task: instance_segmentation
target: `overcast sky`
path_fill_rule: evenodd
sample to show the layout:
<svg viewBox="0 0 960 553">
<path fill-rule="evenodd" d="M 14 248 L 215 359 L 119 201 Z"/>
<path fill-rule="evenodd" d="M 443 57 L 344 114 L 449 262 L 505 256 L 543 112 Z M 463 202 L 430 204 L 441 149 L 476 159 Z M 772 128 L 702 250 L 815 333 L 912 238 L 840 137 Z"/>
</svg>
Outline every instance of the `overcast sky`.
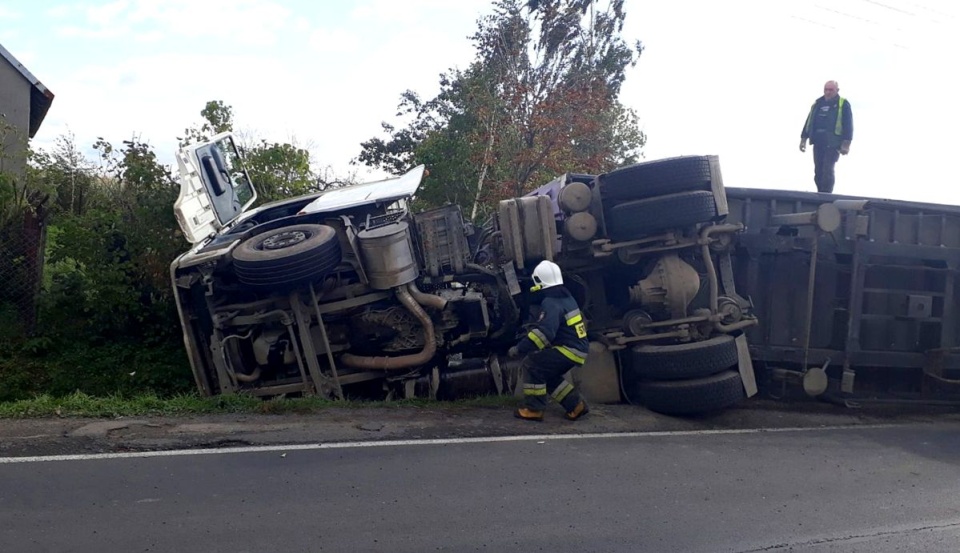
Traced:
<svg viewBox="0 0 960 553">
<path fill-rule="evenodd" d="M 316 161 L 347 173 L 362 141 L 380 133 L 380 121 L 392 119 L 400 93 L 409 87 L 428 97 L 437 91 L 438 74 L 452 66 L 466 67 L 473 55 L 467 37 L 492 4 L 481 0 L 205 0 L 137 0 L 66 2 L 42 0 L 3 0 L 0 4 L 0 42 L 57 95 L 34 144 L 44 148 L 69 129 L 85 147 L 101 136 L 117 144 L 135 133 L 155 147 L 162 161 L 169 163 L 182 129 L 197 122 L 205 101 L 219 99 L 233 106 L 237 125 L 273 141 L 294 141 L 309 147 Z M 850 154 L 838 162 L 836 193 L 960 204 L 960 183 L 955 158 L 960 117 L 955 57 L 960 50 L 960 3 L 935 0 L 786 0 L 782 1 L 626 0 L 626 38 L 643 40 L 646 50 L 623 86 L 621 101 L 637 110 L 648 139 L 646 159 L 688 154 L 718 154 L 727 186 L 814 190 L 811 150 L 798 152 L 799 135 L 806 113 L 827 79 L 836 79 L 854 111 L 855 134 Z"/>
</svg>

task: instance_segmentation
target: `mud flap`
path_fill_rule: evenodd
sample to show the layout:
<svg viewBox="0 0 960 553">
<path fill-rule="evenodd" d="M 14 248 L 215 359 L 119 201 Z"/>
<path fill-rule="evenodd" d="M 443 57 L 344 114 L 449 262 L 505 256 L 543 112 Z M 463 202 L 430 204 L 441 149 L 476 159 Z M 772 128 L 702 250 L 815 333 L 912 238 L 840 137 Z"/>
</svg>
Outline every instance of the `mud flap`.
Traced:
<svg viewBox="0 0 960 553">
<path fill-rule="evenodd" d="M 741 334 L 735 338 L 738 355 L 738 367 L 747 397 L 751 397 L 757 394 L 758 390 L 754 371 L 745 334 Z"/>
<path fill-rule="evenodd" d="M 565 379 L 576 386 L 581 395 L 588 403 L 599 404 L 617 404 L 622 401 L 619 374 L 615 354 L 602 343 L 592 340 L 589 344 L 589 355 L 585 364 L 581 366 L 576 366 L 565 374 Z"/>
</svg>

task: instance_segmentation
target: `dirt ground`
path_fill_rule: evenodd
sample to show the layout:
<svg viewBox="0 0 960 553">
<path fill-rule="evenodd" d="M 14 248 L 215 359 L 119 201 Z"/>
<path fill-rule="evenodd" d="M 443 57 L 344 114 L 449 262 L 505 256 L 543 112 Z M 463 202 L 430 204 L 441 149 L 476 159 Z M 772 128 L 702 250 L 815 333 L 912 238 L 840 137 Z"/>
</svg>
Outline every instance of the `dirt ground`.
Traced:
<svg viewBox="0 0 960 553">
<path fill-rule="evenodd" d="M 546 420 L 540 423 L 516 420 L 508 407 L 467 407 L 454 405 L 428 408 L 405 407 L 391 408 L 332 408 L 308 415 L 268 415 L 234 414 L 172 417 L 129 417 L 105 419 L 57 418 L 0 420 L 0 457 L 36 456 L 259 445 L 302 444 L 380 440 L 394 440 L 544 434 L 686 431 L 755 428 L 764 429 L 929 422 L 949 420 L 960 421 L 960 411 L 955 408 L 916 408 L 876 407 L 855 409 L 815 402 L 788 403 L 756 399 L 744 402 L 741 406 L 708 416 L 679 418 L 660 415 L 632 405 L 595 405 L 588 416 L 577 422 L 566 421 L 558 407 L 552 405 Z"/>
</svg>

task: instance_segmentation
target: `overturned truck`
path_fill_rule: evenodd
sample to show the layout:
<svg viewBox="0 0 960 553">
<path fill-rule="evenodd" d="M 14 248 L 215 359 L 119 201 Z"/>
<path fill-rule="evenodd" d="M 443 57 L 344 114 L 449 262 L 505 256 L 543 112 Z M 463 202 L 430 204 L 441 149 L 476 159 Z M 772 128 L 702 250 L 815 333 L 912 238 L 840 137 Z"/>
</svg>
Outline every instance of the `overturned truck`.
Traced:
<svg viewBox="0 0 960 553">
<path fill-rule="evenodd" d="M 187 350 L 198 390 L 207 395 L 243 392 L 261 396 L 315 394 L 335 398 L 452 398 L 478 394 L 516 394 L 522 377 L 518 363 L 505 355 L 536 311 L 529 294 L 531 270 L 543 258 L 557 262 L 585 317 L 591 346 L 588 362 L 568 375 L 592 402 L 631 402 L 668 415 L 721 410 L 757 393 L 759 386 L 801 385 L 811 396 L 825 393 L 834 379 L 849 393 L 860 350 L 823 344 L 822 332 L 851 335 L 851 324 L 828 331 L 816 320 L 830 291 L 816 293 L 798 310 L 783 311 L 783 301 L 795 307 L 806 283 L 826 279 L 824 270 L 805 269 L 820 251 L 855 265 L 866 260 L 862 251 L 824 246 L 824 240 L 847 244 L 838 229 L 853 229 L 853 241 L 862 241 L 870 209 L 814 193 L 785 202 L 741 190 L 728 195 L 716 156 L 686 156 L 642 163 L 600 175 L 566 174 L 522 197 L 500 202 L 496 213 L 479 227 L 465 221 L 457 205 L 413 213 L 408 207 L 426 171 L 422 165 L 399 177 L 320 192 L 249 209 L 257 198 L 230 133 L 177 152 L 182 191 L 175 207 L 177 219 L 192 247 L 170 265 Z M 796 258 L 808 243 L 814 255 Z M 923 283 L 903 282 L 921 292 Z M 831 321 L 845 315 L 831 309 Z"/>
</svg>

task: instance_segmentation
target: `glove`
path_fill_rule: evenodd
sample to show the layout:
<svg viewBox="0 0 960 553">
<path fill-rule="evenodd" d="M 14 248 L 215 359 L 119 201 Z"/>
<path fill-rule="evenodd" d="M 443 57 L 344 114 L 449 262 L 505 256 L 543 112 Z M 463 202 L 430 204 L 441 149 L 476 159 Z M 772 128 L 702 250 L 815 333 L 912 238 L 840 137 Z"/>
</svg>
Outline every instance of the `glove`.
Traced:
<svg viewBox="0 0 960 553">
<path fill-rule="evenodd" d="M 513 358 L 519 357 L 519 351 L 517 346 L 512 346 L 508 351 L 508 357 Z"/>
<path fill-rule="evenodd" d="M 846 155 L 849 153 L 850 147 L 850 142 L 848 141 L 844 141 L 841 145 L 839 150 L 842 155 Z"/>
<path fill-rule="evenodd" d="M 805 152 L 806 148 L 807 139 L 805 137 L 803 140 L 802 138 L 799 147 L 799 148 L 801 152 Z"/>
</svg>

